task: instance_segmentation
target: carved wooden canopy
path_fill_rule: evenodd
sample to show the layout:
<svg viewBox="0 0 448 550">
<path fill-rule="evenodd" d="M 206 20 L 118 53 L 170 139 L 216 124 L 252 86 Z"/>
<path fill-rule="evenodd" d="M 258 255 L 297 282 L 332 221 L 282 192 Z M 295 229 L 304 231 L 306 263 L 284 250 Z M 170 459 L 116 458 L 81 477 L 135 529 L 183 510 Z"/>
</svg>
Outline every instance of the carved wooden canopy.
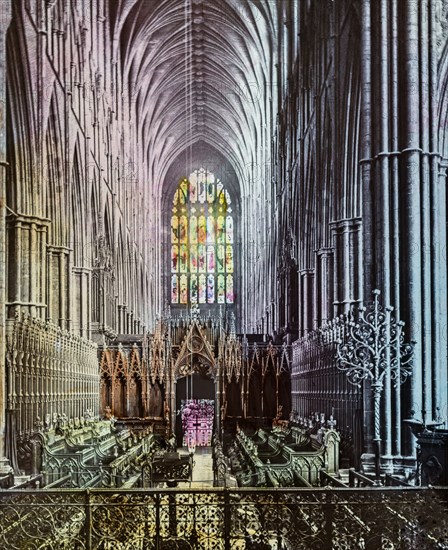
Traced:
<svg viewBox="0 0 448 550">
<path fill-rule="evenodd" d="M 174 369 L 174 376 L 176 379 L 193 373 L 197 373 L 215 378 L 216 374 L 216 370 L 215 357 L 212 348 L 200 326 L 197 320 L 193 320 L 181 345 L 179 354 L 175 362 Z"/>
</svg>

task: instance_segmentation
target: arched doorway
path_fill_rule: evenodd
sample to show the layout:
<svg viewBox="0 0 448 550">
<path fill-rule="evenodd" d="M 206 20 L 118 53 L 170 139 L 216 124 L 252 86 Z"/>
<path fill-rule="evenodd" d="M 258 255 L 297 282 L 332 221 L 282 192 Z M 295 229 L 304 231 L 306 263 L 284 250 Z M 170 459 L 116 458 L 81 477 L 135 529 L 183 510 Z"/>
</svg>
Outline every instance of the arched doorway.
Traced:
<svg viewBox="0 0 448 550">
<path fill-rule="evenodd" d="M 215 388 L 218 381 L 215 356 L 214 351 L 207 338 L 206 332 L 201 327 L 198 320 L 198 311 L 193 309 L 191 322 L 174 365 L 174 384 L 171 395 L 172 411 L 172 423 L 178 446 L 183 446 L 188 443 L 188 438 L 192 444 L 204 446 L 210 445 L 211 437 L 219 415 L 219 402 L 220 390 Z"/>
<path fill-rule="evenodd" d="M 176 438 L 178 446 L 210 446 L 215 424 L 216 408 L 215 382 L 212 377 L 205 372 L 193 372 L 177 380 L 176 387 Z"/>
</svg>

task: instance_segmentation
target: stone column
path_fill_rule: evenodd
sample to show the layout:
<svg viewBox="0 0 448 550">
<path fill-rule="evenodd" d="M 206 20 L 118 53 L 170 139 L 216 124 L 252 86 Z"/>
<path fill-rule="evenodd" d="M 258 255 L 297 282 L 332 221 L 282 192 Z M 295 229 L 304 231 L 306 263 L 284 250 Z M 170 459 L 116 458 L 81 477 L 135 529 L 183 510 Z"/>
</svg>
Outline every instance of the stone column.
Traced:
<svg viewBox="0 0 448 550">
<path fill-rule="evenodd" d="M 303 314 L 302 323 L 302 334 L 304 335 L 314 328 L 314 306 L 313 302 L 314 288 L 314 269 L 304 269 L 300 271 L 301 283 L 301 306 Z"/>
<path fill-rule="evenodd" d="M 6 278 L 6 196 L 7 174 L 6 135 L 6 78 L 7 74 L 6 61 L 6 33 L 11 17 L 11 2 L 2 2 L 0 6 L 0 458 L 5 455 L 4 441 L 5 425 L 6 392 L 5 381 L 5 350 L 6 292 L 5 286 Z"/>
<path fill-rule="evenodd" d="M 332 317 L 333 291 L 333 280 L 334 276 L 333 269 L 333 256 L 334 250 L 330 247 L 323 247 L 316 251 L 316 290 L 318 294 L 316 302 L 316 307 L 318 308 L 317 319 L 318 326 L 330 319 Z"/>
<path fill-rule="evenodd" d="M 374 240 L 373 235 L 373 220 L 372 203 L 369 199 L 372 185 L 371 179 L 372 165 L 372 128 L 371 124 L 372 110 L 372 69 L 371 65 L 372 53 L 372 47 L 371 32 L 372 28 L 371 13 L 371 0 L 362 0 L 361 9 L 361 68 L 361 115 L 361 128 L 360 133 L 361 153 L 360 166 L 361 164 L 362 194 L 363 198 L 362 207 L 363 231 L 363 254 L 365 263 L 364 270 L 364 294 L 369 295 L 373 285 L 372 267 L 373 249 Z"/>
<path fill-rule="evenodd" d="M 438 111 L 440 94 L 437 67 L 439 56 L 437 41 L 442 34 L 436 14 L 440 4 L 431 0 L 362 0 L 361 25 L 362 66 L 361 71 L 361 139 L 362 149 L 364 264 L 365 300 L 373 287 L 382 290 L 384 304 L 396 307 L 394 315 L 406 322 L 404 339 L 416 342 L 413 375 L 405 386 L 394 389 L 389 378 L 385 378 L 383 408 L 386 455 L 398 457 L 402 454 L 415 454 L 414 443 L 401 429 L 402 411 L 407 418 L 414 409 L 416 417 L 426 416 L 427 421 L 435 419 L 437 408 L 446 405 L 446 346 L 441 333 L 446 323 L 446 312 L 441 312 L 446 300 L 446 260 L 441 253 L 446 243 L 446 194 L 439 178 L 440 154 L 438 139 Z"/>
<path fill-rule="evenodd" d="M 47 291 L 47 317 L 62 328 L 68 329 L 70 320 L 69 293 L 70 288 L 69 263 L 69 259 L 70 249 L 62 246 L 47 246 L 48 266 L 47 274 L 48 278 Z"/>
<path fill-rule="evenodd" d="M 7 313 L 9 318 L 14 317 L 14 312 L 20 312 L 24 311 L 34 317 L 45 317 L 46 305 L 45 301 L 47 285 L 46 274 L 46 262 L 47 232 L 50 221 L 48 219 L 16 213 L 9 211 L 6 219 L 9 241 L 9 248 L 8 255 L 11 260 L 7 262 L 9 274 Z"/>
<path fill-rule="evenodd" d="M 435 416 L 434 390 L 438 366 L 435 370 L 433 344 L 437 338 L 437 330 L 446 323 L 446 314 L 439 318 L 434 315 L 435 304 L 446 294 L 437 278 L 436 256 L 434 250 L 438 236 L 438 228 L 436 206 L 439 202 L 437 165 L 439 161 L 437 133 L 433 120 L 439 96 L 435 79 L 437 49 L 431 34 L 437 33 L 435 22 L 435 3 L 424 0 L 406 0 L 400 6 L 404 15 L 399 19 L 402 50 L 401 65 L 404 69 L 400 88 L 404 96 L 400 164 L 400 204 L 402 208 L 401 221 L 402 249 L 405 260 L 400 271 L 400 285 L 408 298 L 402 302 L 403 319 L 407 322 L 406 339 L 415 340 L 414 372 L 410 380 L 410 394 L 407 398 L 407 415 L 413 409 L 417 415 L 429 421 Z M 409 440 L 405 452 L 413 452 L 414 440 Z"/>
<path fill-rule="evenodd" d="M 436 240 L 434 264 L 435 276 L 434 276 L 437 286 L 437 299 L 434 299 L 434 316 L 438 321 L 435 333 L 434 358 L 433 362 L 434 368 L 434 393 L 435 407 L 440 409 L 441 413 L 444 409 L 446 417 L 448 405 L 448 373 L 447 364 L 448 360 L 447 356 L 448 326 L 442 321 L 447 318 L 446 305 L 448 300 L 446 283 L 447 279 L 447 245 L 446 222 L 446 188 L 447 182 L 448 160 L 445 160 L 440 167 L 438 187 L 438 195 L 439 200 L 436 209 L 437 214 L 435 221 L 437 225 L 434 232 L 438 236 Z"/>
<path fill-rule="evenodd" d="M 72 271 L 74 282 L 72 288 L 72 312 L 71 316 L 73 323 L 73 330 L 84 337 L 88 337 L 88 330 L 90 322 L 90 310 L 89 306 L 90 302 L 90 274 L 91 270 L 89 268 L 72 266 Z"/>
<path fill-rule="evenodd" d="M 334 252 L 334 315 L 338 315 L 349 311 L 352 304 L 360 301 L 362 296 L 363 276 L 363 267 L 361 258 L 362 236 L 360 218 L 351 218 L 332 222 L 331 225 L 333 234 Z"/>
</svg>

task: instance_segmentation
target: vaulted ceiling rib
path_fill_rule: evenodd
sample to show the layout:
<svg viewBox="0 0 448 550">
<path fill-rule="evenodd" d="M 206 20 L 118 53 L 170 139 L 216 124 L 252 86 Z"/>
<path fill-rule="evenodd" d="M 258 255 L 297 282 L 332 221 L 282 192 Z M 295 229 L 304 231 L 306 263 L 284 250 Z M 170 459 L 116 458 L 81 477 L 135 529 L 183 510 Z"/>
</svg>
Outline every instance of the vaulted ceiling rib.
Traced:
<svg viewBox="0 0 448 550">
<path fill-rule="evenodd" d="M 156 195 L 170 164 L 180 152 L 200 141 L 208 143 L 224 153 L 240 173 L 247 163 L 256 161 L 259 133 L 267 111 L 265 87 L 269 81 L 275 53 L 273 47 L 277 30 L 277 3 L 269 0 L 249 0 L 243 3 L 232 0 L 119 0 L 116 14 L 114 43 L 129 93 L 130 108 L 139 127 L 141 153 L 148 167 L 147 179 L 154 184 Z"/>
</svg>

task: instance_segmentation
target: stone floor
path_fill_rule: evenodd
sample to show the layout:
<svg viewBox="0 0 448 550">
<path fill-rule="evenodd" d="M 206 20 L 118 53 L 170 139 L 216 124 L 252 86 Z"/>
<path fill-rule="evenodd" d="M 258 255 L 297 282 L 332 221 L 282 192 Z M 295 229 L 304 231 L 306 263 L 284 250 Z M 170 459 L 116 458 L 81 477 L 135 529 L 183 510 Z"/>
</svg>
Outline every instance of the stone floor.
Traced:
<svg viewBox="0 0 448 550">
<path fill-rule="evenodd" d="M 196 447 L 194 458 L 193 470 L 191 488 L 202 488 L 213 487 L 213 476 L 212 453 L 211 447 Z M 181 453 L 188 452 L 187 448 L 178 449 Z M 189 486 L 189 484 L 181 483 L 178 487 Z"/>
</svg>

